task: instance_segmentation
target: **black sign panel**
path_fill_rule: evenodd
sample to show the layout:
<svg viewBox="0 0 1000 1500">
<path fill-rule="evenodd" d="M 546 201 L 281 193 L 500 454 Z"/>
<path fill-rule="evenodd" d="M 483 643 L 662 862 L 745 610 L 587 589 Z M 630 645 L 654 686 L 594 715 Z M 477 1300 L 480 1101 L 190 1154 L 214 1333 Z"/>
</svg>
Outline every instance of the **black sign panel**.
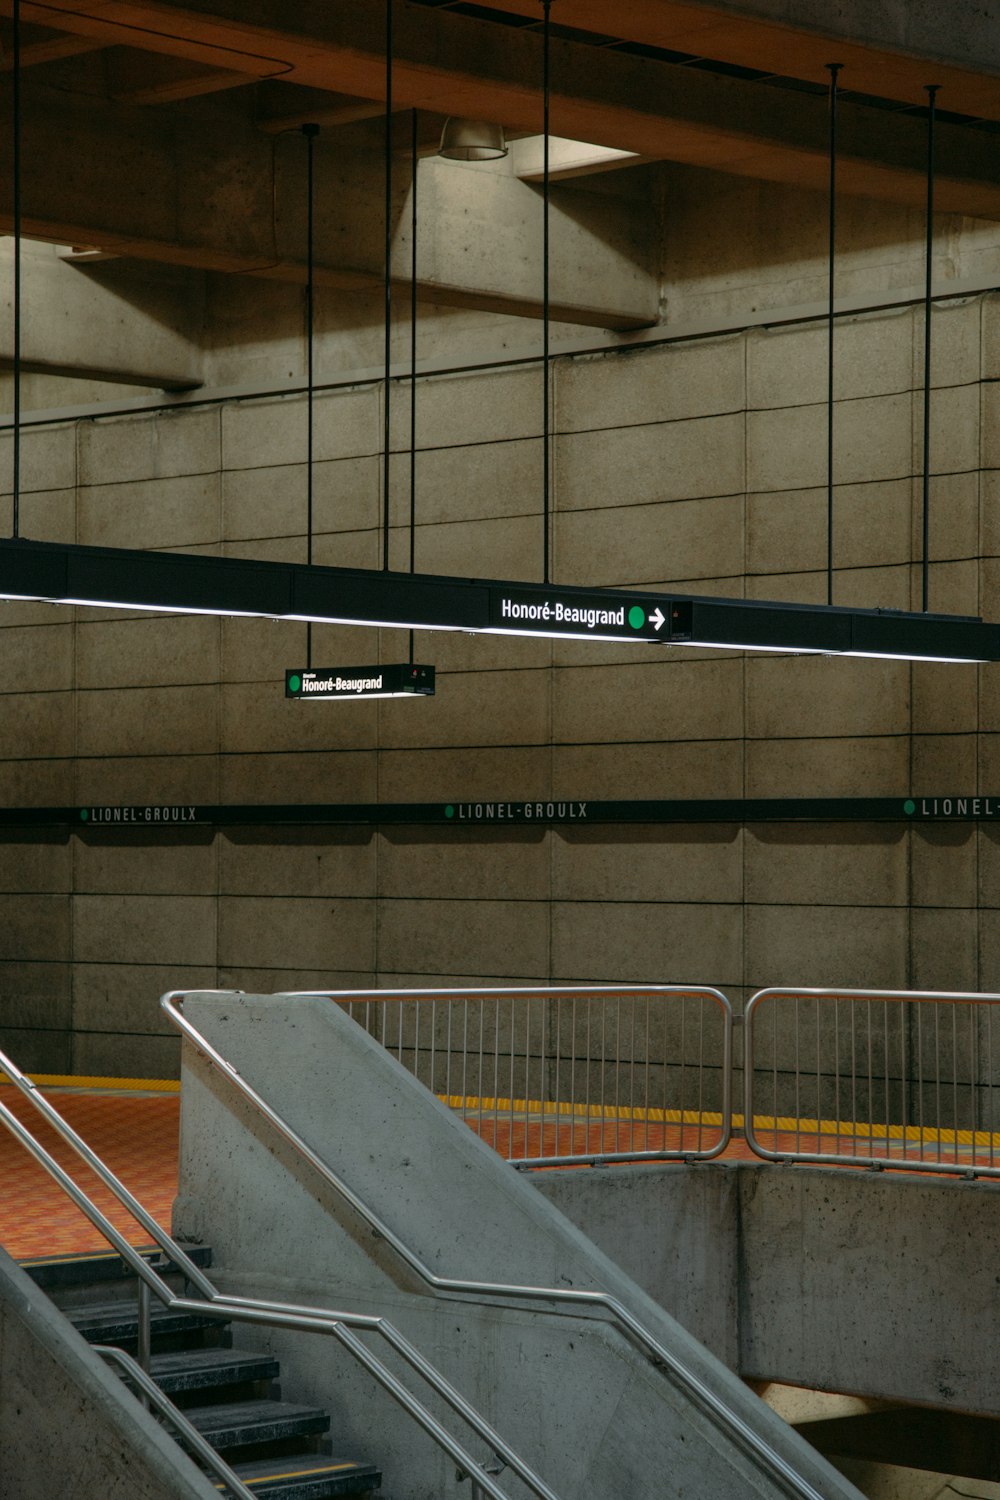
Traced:
<svg viewBox="0 0 1000 1500">
<path fill-rule="evenodd" d="M 518 634 L 539 634 L 581 639 L 599 638 L 626 641 L 668 641 L 670 637 L 670 601 L 641 594 L 605 590 L 588 593 L 580 590 L 562 591 L 555 589 L 494 586 L 490 590 L 490 628 Z"/>
<path fill-rule="evenodd" d="M 433 666 L 408 663 L 351 667 L 297 668 L 285 671 L 285 697 L 297 701 L 321 701 L 410 696 L 429 696 L 435 693 L 435 670 Z"/>
</svg>

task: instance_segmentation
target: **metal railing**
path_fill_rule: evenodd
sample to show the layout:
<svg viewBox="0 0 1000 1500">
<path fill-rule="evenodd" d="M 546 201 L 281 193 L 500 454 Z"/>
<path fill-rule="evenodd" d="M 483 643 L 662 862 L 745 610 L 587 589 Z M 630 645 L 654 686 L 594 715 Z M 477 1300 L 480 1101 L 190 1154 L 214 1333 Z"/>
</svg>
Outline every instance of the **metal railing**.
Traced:
<svg viewBox="0 0 1000 1500">
<path fill-rule="evenodd" d="M 126 1238 L 9 1107 L 0 1099 L 0 1121 L 44 1168 L 139 1278 L 139 1365 L 148 1371 L 150 1292 L 168 1309 L 214 1318 L 288 1330 L 319 1333 L 334 1337 L 474 1483 L 482 1493 L 496 1500 L 511 1500 L 493 1476 L 506 1467 L 540 1500 L 559 1500 L 557 1495 L 402 1333 L 383 1317 L 233 1296 L 223 1293 L 147 1211 L 5 1053 L 0 1050 L 0 1070 L 112 1193 L 201 1297 L 178 1296 L 149 1261 Z M 364 1332 L 378 1335 L 485 1444 L 489 1458 L 477 1461 L 357 1335 Z M 220 1059 L 225 1076 L 236 1079 L 235 1071 Z"/>
<path fill-rule="evenodd" d="M 754 994 L 745 1011 L 744 1105 L 746 1141 L 755 1154 L 770 1161 L 849 1165 L 977 1176 L 1000 1176 L 1000 1013 L 1000 995 L 953 992 L 792 988 L 769 988 Z"/>
<path fill-rule="evenodd" d="M 613 1324 L 647 1356 L 652 1364 L 669 1373 L 679 1386 L 762 1470 L 801 1500 L 824 1500 L 823 1495 L 673 1352 L 657 1340 L 620 1300 L 608 1292 L 478 1281 L 436 1275 L 382 1218 L 333 1170 L 183 1014 L 183 1003 L 188 993 L 233 997 L 234 991 L 176 991 L 167 992 L 160 1001 L 166 1014 L 193 1046 L 348 1206 L 364 1220 L 377 1237 L 389 1247 L 429 1291 L 475 1300 L 498 1299 L 547 1304 L 550 1312 L 597 1308 L 610 1315 Z M 342 1003 L 350 998 L 347 994 L 330 991 L 300 992 L 298 998 L 325 999 Z M 486 1470 L 481 1465 L 475 1479 L 489 1493 L 493 1493 Z"/>
<path fill-rule="evenodd" d="M 667 985 L 360 992 L 338 999 L 348 1013 L 506 1159 L 521 1167 L 645 1160 L 710 1160 L 725 1151 L 731 1135 L 732 1011 L 728 998 L 714 988 Z"/>
</svg>

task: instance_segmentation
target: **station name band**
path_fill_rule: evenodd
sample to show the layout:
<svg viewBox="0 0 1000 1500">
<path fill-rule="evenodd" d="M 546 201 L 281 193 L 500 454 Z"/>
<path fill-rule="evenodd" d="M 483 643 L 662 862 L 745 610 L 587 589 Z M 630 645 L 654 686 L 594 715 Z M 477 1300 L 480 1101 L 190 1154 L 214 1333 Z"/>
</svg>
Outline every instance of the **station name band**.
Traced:
<svg viewBox="0 0 1000 1500">
<path fill-rule="evenodd" d="M 587 802 L 571 801 L 537 801 L 533 802 L 472 802 L 448 804 L 445 809 L 445 816 L 457 822 L 542 822 L 563 821 L 570 822 L 588 820 L 588 806 Z"/>
<path fill-rule="evenodd" d="M 565 604 L 560 601 L 522 602 L 505 597 L 501 601 L 500 612 L 501 622 L 534 622 L 550 624 L 556 629 L 567 626 L 583 626 L 589 629 L 599 626 L 614 626 L 625 629 L 625 609 L 624 604 L 618 609 L 583 607 Z"/>
<path fill-rule="evenodd" d="M 153 805 L 104 806 L 85 807 L 80 809 L 80 821 L 91 824 L 160 824 L 185 824 L 199 821 L 197 808 L 193 806 Z"/>
<path fill-rule="evenodd" d="M 931 818 L 1000 818 L 1000 798 L 977 796 L 971 797 L 930 798 L 911 799 L 903 806 L 907 814 Z"/>
</svg>

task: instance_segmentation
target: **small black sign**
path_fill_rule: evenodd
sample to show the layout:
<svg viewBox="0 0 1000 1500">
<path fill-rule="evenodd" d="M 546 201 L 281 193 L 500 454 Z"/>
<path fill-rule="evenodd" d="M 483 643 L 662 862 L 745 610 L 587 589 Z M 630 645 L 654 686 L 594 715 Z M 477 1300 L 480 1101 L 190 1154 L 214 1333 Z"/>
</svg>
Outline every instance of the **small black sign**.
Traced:
<svg viewBox="0 0 1000 1500">
<path fill-rule="evenodd" d="M 320 701 L 433 695 L 435 691 L 435 670 L 434 666 L 406 663 L 375 666 L 307 668 L 288 669 L 285 675 L 285 697 L 297 701 Z"/>
</svg>

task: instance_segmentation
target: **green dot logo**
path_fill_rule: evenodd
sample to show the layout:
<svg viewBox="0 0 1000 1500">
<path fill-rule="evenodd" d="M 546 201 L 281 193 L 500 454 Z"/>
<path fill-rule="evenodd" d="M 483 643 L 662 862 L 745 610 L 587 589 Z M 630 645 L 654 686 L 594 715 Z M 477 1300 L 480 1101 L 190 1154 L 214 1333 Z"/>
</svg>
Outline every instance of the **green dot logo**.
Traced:
<svg viewBox="0 0 1000 1500">
<path fill-rule="evenodd" d="M 635 605 L 630 608 L 628 615 L 628 621 L 630 626 L 635 630 L 639 630 L 643 628 L 646 622 L 646 613 L 642 607 Z"/>
<path fill-rule="evenodd" d="M 89 810 L 86 808 L 80 808 L 80 820 L 86 822 L 89 818 Z"/>
<path fill-rule="evenodd" d="M 445 816 L 450 819 L 454 817 L 455 813 L 455 809 L 454 806 L 449 804 L 445 808 Z"/>
<path fill-rule="evenodd" d="M 912 799 L 907 799 L 904 803 L 904 812 L 908 815 L 912 815 L 916 809 L 916 804 Z"/>
<path fill-rule="evenodd" d="M 301 688 L 301 678 L 297 675 L 293 675 L 289 678 L 288 683 L 289 691 L 294 694 L 299 692 Z"/>
</svg>

